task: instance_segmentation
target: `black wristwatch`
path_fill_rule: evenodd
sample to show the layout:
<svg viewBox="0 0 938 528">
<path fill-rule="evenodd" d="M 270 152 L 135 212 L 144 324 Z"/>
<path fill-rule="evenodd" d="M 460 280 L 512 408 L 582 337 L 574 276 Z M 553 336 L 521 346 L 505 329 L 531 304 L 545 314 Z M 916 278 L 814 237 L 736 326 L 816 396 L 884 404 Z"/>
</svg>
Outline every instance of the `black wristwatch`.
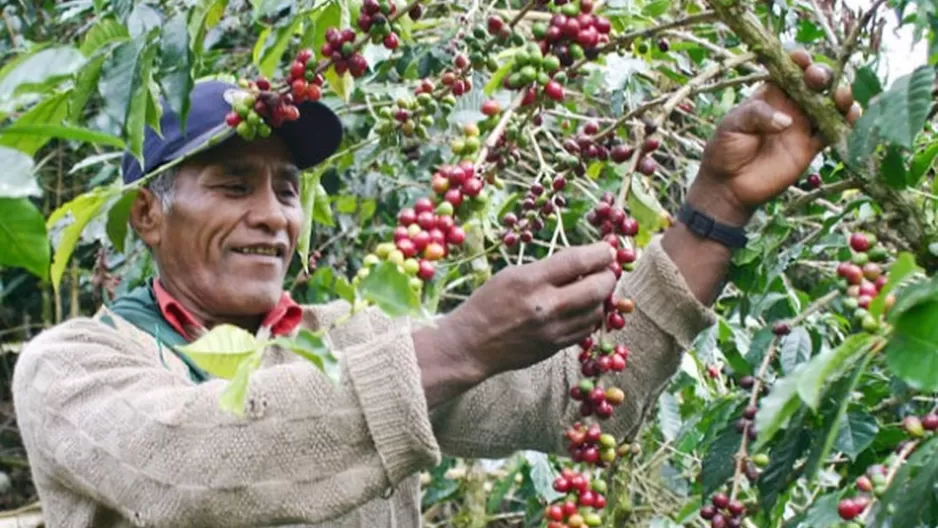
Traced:
<svg viewBox="0 0 938 528">
<path fill-rule="evenodd" d="M 744 228 L 721 223 L 713 218 L 694 208 L 685 202 L 678 211 L 677 219 L 688 227 L 694 233 L 702 237 L 714 240 L 730 248 L 736 249 L 746 247 L 748 239 Z"/>
</svg>

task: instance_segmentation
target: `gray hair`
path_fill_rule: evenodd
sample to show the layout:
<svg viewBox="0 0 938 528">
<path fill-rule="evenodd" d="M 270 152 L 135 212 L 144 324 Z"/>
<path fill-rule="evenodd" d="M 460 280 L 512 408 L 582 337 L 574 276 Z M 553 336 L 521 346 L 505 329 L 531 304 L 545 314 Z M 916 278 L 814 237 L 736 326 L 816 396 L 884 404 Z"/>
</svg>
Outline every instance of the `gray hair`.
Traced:
<svg viewBox="0 0 938 528">
<path fill-rule="evenodd" d="M 168 169 L 157 175 L 154 179 L 149 182 L 146 186 L 157 198 L 160 202 L 164 212 L 168 212 L 172 205 L 174 199 L 175 183 L 175 178 L 178 171 L 176 167 Z"/>
</svg>

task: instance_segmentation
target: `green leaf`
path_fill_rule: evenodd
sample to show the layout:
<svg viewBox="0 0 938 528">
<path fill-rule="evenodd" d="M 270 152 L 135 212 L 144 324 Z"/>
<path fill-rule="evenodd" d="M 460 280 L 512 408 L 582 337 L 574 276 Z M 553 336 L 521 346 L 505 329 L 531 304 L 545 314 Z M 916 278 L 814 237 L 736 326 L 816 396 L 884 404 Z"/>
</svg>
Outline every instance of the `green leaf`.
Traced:
<svg viewBox="0 0 938 528">
<path fill-rule="evenodd" d="M 801 365 L 791 374 L 776 381 L 768 395 L 761 399 L 759 411 L 754 421 L 758 436 L 753 448 L 753 452 L 761 451 L 766 444 L 773 438 L 776 433 L 791 417 L 801 406 L 800 402 L 797 397 L 798 385 L 798 377 L 805 372 L 806 363 Z"/>
<path fill-rule="evenodd" d="M 867 355 L 864 360 L 856 367 L 851 375 L 835 382 L 829 391 L 826 400 L 826 404 L 822 410 L 824 421 L 823 431 L 809 458 L 805 475 L 807 479 L 813 480 L 818 472 L 827 461 L 831 450 L 838 439 L 845 418 L 845 414 L 852 397 L 856 385 L 872 359 L 874 355 Z"/>
<path fill-rule="evenodd" d="M 125 144 L 120 138 L 106 133 L 74 126 L 49 124 L 23 124 L 18 120 L 14 125 L 0 131 L 0 144 L 8 139 L 12 140 L 19 136 L 38 138 L 46 140 L 56 138 L 110 146 L 118 148 L 124 148 Z"/>
<path fill-rule="evenodd" d="M 873 336 L 866 333 L 850 335 L 838 348 L 824 352 L 817 356 L 807 363 L 803 373 L 798 377 L 797 390 L 802 400 L 812 409 L 817 410 L 822 392 L 825 385 L 839 377 L 852 364 L 852 360 L 861 353 L 867 350 Z"/>
<path fill-rule="evenodd" d="M 918 68 L 911 73 L 897 79 L 889 89 L 879 97 L 882 111 L 878 122 L 881 136 L 891 144 L 911 148 L 917 134 L 921 131 L 931 107 L 931 93 L 935 79 L 935 72 L 932 66 L 926 65 Z"/>
<path fill-rule="evenodd" d="M 192 343 L 177 347 L 201 368 L 213 376 L 224 379 L 233 379 L 242 363 L 263 347 L 263 343 L 259 342 L 251 333 L 239 327 L 229 324 L 222 324 L 216 326 Z"/>
<path fill-rule="evenodd" d="M 815 527 L 830 527 L 837 526 L 842 523 L 843 519 L 839 516 L 838 509 L 840 498 L 839 493 L 830 493 L 820 497 L 812 504 L 808 510 L 801 526 L 808 528 Z"/>
<path fill-rule="evenodd" d="M 638 221 L 640 228 L 635 240 L 639 247 L 644 247 L 650 242 L 652 235 L 659 230 L 663 208 L 654 196 L 645 191 L 645 186 L 641 177 L 637 175 L 633 175 L 627 201 L 630 213 Z"/>
<path fill-rule="evenodd" d="M 291 350 L 311 363 L 330 378 L 332 382 L 338 384 L 340 380 L 340 368 L 338 360 L 331 351 L 320 336 L 307 329 L 301 329 L 293 340 L 278 339 L 276 344 Z"/>
<path fill-rule="evenodd" d="M 137 195 L 138 190 L 134 189 L 126 193 L 112 205 L 108 213 L 108 218 L 106 227 L 106 231 L 112 244 L 117 251 L 123 252 L 128 230 L 130 209 Z"/>
<path fill-rule="evenodd" d="M 124 153 L 122 152 L 107 152 L 109 153 L 98 154 L 90 156 L 78 162 L 69 170 L 68 174 L 73 174 L 88 167 L 123 157 Z"/>
<path fill-rule="evenodd" d="M 772 343 L 776 338 L 771 328 L 766 327 L 759 330 L 753 336 L 748 350 L 745 356 L 746 361 L 755 368 L 762 363 Z"/>
<path fill-rule="evenodd" d="M 733 461 L 741 443 L 742 436 L 735 428 L 735 423 L 729 422 L 714 440 L 703 459 L 700 475 L 703 487 L 703 496 L 708 497 L 723 485 L 733 475 L 735 467 Z"/>
<path fill-rule="evenodd" d="M 317 189 L 320 185 L 321 174 L 327 164 L 321 164 L 311 170 L 303 172 L 300 179 L 300 194 L 301 206 L 304 213 L 303 220 L 298 238 L 297 249 L 304 271 L 309 272 L 309 256 L 311 240 L 312 227 L 314 220 L 314 210 L 316 202 Z"/>
<path fill-rule="evenodd" d="M 331 209 L 329 196 L 326 190 L 320 183 L 315 186 L 315 196 L 313 204 L 313 221 L 320 224 L 330 227 L 335 226 Z"/>
<path fill-rule="evenodd" d="M 860 165 L 873 153 L 878 142 L 878 138 L 877 127 L 881 112 L 881 105 L 873 103 L 854 125 L 853 129 L 847 139 L 847 163 L 854 165 Z"/>
<path fill-rule="evenodd" d="M 783 372 L 789 375 L 800 364 L 810 359 L 812 350 L 812 343 L 811 336 L 805 328 L 798 326 L 782 339 L 780 345 L 780 353 L 779 357 Z"/>
<path fill-rule="evenodd" d="M 232 379 L 227 383 L 225 388 L 221 395 L 220 402 L 220 406 L 223 411 L 229 412 L 239 417 L 244 415 L 245 406 L 247 394 L 251 374 L 259 368 L 263 355 L 263 350 L 259 350 L 254 352 L 238 365 L 237 371 Z"/>
<path fill-rule="evenodd" d="M 857 70 L 854 82 L 852 86 L 852 91 L 855 101 L 859 102 L 863 107 L 867 107 L 870 99 L 882 92 L 882 86 L 878 77 L 874 71 L 868 66 L 864 66 Z"/>
<path fill-rule="evenodd" d="M 191 72 L 192 56 L 190 52 L 189 39 L 186 17 L 183 13 L 179 13 L 168 21 L 161 29 L 160 52 L 161 71 L 159 77 L 159 83 L 171 108 L 178 115 L 181 122 L 185 123 L 190 104 L 189 95 L 193 87 L 193 80 Z"/>
<path fill-rule="evenodd" d="M 150 90 L 150 82 L 151 70 L 157 49 L 153 46 L 148 46 L 144 52 L 140 62 L 140 69 L 137 75 L 139 81 L 133 90 L 124 127 L 124 132 L 127 137 L 129 151 L 141 162 L 146 125 L 150 120 L 151 114 L 149 110 L 152 97 Z"/>
<path fill-rule="evenodd" d="M 801 457 L 810 445 L 810 436 L 804 423 L 807 412 L 802 408 L 791 421 L 783 436 L 772 451 L 769 465 L 765 469 L 758 481 L 762 509 L 768 512 L 772 510 L 780 492 L 785 489 L 800 475 L 792 470 L 795 466 L 795 462 Z"/>
<path fill-rule="evenodd" d="M 530 477 L 537 496 L 549 502 L 553 501 L 564 495 L 553 489 L 553 483 L 558 475 L 554 470 L 551 465 L 546 454 L 533 451 L 525 451 L 524 456 L 531 467 L 530 472 Z"/>
<path fill-rule="evenodd" d="M 14 60 L 9 67 L 4 67 L 0 72 L 0 106 L 4 103 L 23 93 L 44 91 L 49 85 L 65 79 L 80 69 L 86 62 L 85 56 L 76 48 L 68 46 L 58 46 L 42 49 L 35 53 L 30 54 L 20 61 Z"/>
<path fill-rule="evenodd" d="M 64 120 L 68 111 L 68 93 L 59 93 L 44 100 L 25 113 L 10 126 L 0 131 L 0 145 L 13 148 L 32 156 L 50 140 L 51 136 L 32 134 L 16 134 L 15 130 L 21 127 L 44 126 L 56 126 Z"/>
<path fill-rule="evenodd" d="M 71 98 L 69 104 L 69 120 L 73 122 L 80 122 L 84 109 L 92 94 L 97 91 L 98 82 L 106 57 L 100 56 L 90 61 L 76 76 L 75 86 L 71 93 Z"/>
<path fill-rule="evenodd" d="M 894 374 L 915 389 L 930 392 L 938 390 L 938 301 L 931 300 L 913 306 L 903 311 L 894 323 L 892 336 L 886 348 L 887 362 Z"/>
<path fill-rule="evenodd" d="M 94 53 L 102 47 L 113 42 L 119 42 L 128 39 L 130 36 L 125 26 L 116 20 L 109 18 L 105 18 L 100 20 L 86 33 L 80 48 L 81 53 L 90 58 Z"/>
<path fill-rule="evenodd" d="M 131 114 L 134 97 L 140 98 L 140 87 L 146 85 L 146 81 L 141 74 L 146 72 L 143 63 L 147 58 L 152 58 L 154 54 L 145 52 L 149 49 L 147 35 L 143 35 L 118 45 L 113 54 L 104 62 L 99 83 L 99 91 L 105 102 L 105 111 L 127 131 L 126 125 Z M 133 110 L 142 114 L 145 110 L 145 105 Z"/>
<path fill-rule="evenodd" d="M 659 398 L 657 412 L 658 424 L 664 438 L 669 442 L 674 440 L 679 432 L 683 423 L 680 415 L 680 411 L 678 402 L 674 395 L 668 392 L 662 392 Z"/>
<path fill-rule="evenodd" d="M 924 149 L 915 154 L 911 162 L 908 178 L 910 185 L 915 186 L 920 184 L 928 171 L 934 167 L 935 158 L 938 157 L 938 141 L 929 144 L 925 149 Z"/>
<path fill-rule="evenodd" d="M 201 55 L 204 45 L 205 34 L 217 25 L 222 18 L 228 5 L 228 0 L 199 0 L 198 4 L 190 10 L 188 25 L 189 38 L 191 43 L 190 47 L 194 54 Z"/>
<path fill-rule="evenodd" d="M 34 161 L 30 156 L 18 150 L 11 148 L 0 146 L 0 167 L 3 167 L 3 176 L 0 180 L 0 198 L 22 198 L 41 195 L 41 190 L 33 174 Z"/>
<path fill-rule="evenodd" d="M 920 270 L 916 264 L 915 256 L 906 252 L 902 252 L 890 267 L 887 282 L 870 304 L 869 309 L 870 314 L 878 319 L 884 310 L 885 299 L 901 282 L 914 273 Z"/>
<path fill-rule="evenodd" d="M 835 444 L 836 449 L 855 461 L 858 455 L 868 448 L 872 443 L 874 438 L 879 431 L 879 426 L 875 417 L 864 409 L 849 413 L 841 419 L 840 429 Z"/>
<path fill-rule="evenodd" d="M 0 197 L 0 245 L 3 249 L 0 253 L 0 266 L 21 267 L 43 280 L 47 280 L 49 273 L 50 249 L 43 216 L 29 200 L 24 198 L 10 198 Z"/>
<path fill-rule="evenodd" d="M 486 95 L 490 96 L 495 92 L 502 88 L 502 86 L 504 79 L 514 68 L 514 61 L 510 60 L 505 60 L 492 76 L 488 83 L 485 86 L 483 90 Z"/>
<path fill-rule="evenodd" d="M 373 302 L 386 313 L 392 317 L 417 314 L 420 309 L 420 302 L 418 294 L 409 286 L 409 278 L 398 266 L 388 261 L 384 261 L 374 267 L 361 283 L 359 289 L 364 299 Z"/>
<path fill-rule="evenodd" d="M 58 241 L 55 248 L 51 269 L 51 279 L 53 287 L 57 292 L 66 266 L 86 225 L 94 218 L 105 204 L 118 192 L 111 188 L 100 187 L 90 192 L 80 195 L 57 209 L 51 214 L 46 223 L 46 227 L 50 234 L 59 232 Z M 56 225 L 61 221 L 65 221 L 64 227 Z"/>
<path fill-rule="evenodd" d="M 277 29 L 276 37 L 272 46 L 263 46 L 261 52 L 257 54 L 257 47 L 269 41 L 269 38 L 259 37 L 255 49 L 255 55 L 254 60 L 260 74 L 269 77 L 273 75 L 280 64 L 285 51 L 290 43 L 292 37 L 305 18 L 297 16 L 289 25 Z"/>
<path fill-rule="evenodd" d="M 665 14 L 671 6 L 671 0 L 654 0 L 644 6 L 642 13 L 646 16 L 653 18 L 659 17 Z"/>
<path fill-rule="evenodd" d="M 905 167 L 904 154 L 902 150 L 894 146 L 890 146 L 886 148 L 886 154 L 883 158 L 880 165 L 880 179 L 885 182 L 891 187 L 895 189 L 903 189 L 909 186 L 907 171 Z"/>
</svg>

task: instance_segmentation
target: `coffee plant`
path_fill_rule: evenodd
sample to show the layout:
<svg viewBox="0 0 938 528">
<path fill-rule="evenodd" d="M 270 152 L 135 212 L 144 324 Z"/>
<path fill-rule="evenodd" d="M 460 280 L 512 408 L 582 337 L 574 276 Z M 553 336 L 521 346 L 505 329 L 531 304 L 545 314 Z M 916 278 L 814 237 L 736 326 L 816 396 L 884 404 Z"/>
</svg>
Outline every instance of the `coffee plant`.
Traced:
<svg viewBox="0 0 938 528">
<path fill-rule="evenodd" d="M 424 476 L 423 515 L 428 526 L 658 526 L 913 527 L 938 525 L 938 241 L 935 109 L 938 12 L 928 0 L 876 0 L 856 9 L 833 0 L 767 2 L 638 0 L 251 0 L 76 1 L 10 4 L 1 10 L 8 33 L 0 43 L 0 166 L 0 337 L 10 348 L 67 317 L 84 314 L 139 285 L 154 272 L 146 250 L 128 229 L 129 206 L 141 183 L 122 185 L 118 161 L 125 150 L 140 158 L 145 126 L 159 127 L 160 99 L 185 116 L 194 82 L 218 78 L 241 86 L 219 137 L 263 138 L 298 115 L 302 101 L 321 101 L 341 115 L 347 134 L 337 154 L 302 175 L 302 203 L 307 214 L 286 289 L 300 302 L 349 301 L 353 311 L 374 304 L 392 316 L 426 317 L 452 309 L 500 269 L 548 257 L 562 248 L 602 240 L 616 250 L 615 275 L 632 270 L 651 238 L 668 228 L 720 118 L 761 83 L 773 80 L 804 108 L 830 145 L 795 187 L 761 209 L 750 224 L 750 245 L 735 253 L 727 285 L 714 306 L 719 322 L 699 335 L 642 430 L 634 438 L 617 438 L 602 429 L 626 396 L 611 374 L 627 369 L 631 350 L 609 339 L 637 308 L 631 298 L 608 298 L 603 325 L 576 347 L 583 379 L 568 394 L 580 409 L 581 421 L 556 424 L 569 449 L 565 457 L 526 452 L 497 462 L 450 459 Z M 270 342 L 295 350 L 334 377 L 336 362 L 319 333 L 304 331 L 295 339 L 266 340 L 223 325 L 184 349 L 209 372 L 231 380 L 221 405 L 240 413 L 248 377 Z M 929 60 L 897 78 L 886 77 L 881 57 L 892 30 L 890 15 L 927 47 Z M 809 90 L 789 52 L 797 45 L 833 72 L 833 88 L 823 94 Z M 833 106 L 838 86 L 851 86 L 864 116 L 851 128 Z M 0 466 L 16 478 L 29 479 L 13 463 L 0 459 Z M 15 507 L 35 497 L 23 491 L 5 503 Z"/>
</svg>

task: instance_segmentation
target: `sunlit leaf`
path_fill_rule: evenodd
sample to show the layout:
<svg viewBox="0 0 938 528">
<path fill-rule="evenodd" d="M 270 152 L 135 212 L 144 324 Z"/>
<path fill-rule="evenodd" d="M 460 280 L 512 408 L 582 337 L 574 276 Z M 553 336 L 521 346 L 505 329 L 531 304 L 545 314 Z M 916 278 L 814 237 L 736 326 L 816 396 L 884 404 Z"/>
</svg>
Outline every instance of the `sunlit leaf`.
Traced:
<svg viewBox="0 0 938 528">
<path fill-rule="evenodd" d="M 192 343 L 177 348 L 186 355 L 198 366 L 213 376 L 224 379 L 230 379 L 234 377 L 243 362 L 250 358 L 263 345 L 252 334 L 241 328 L 230 324 L 222 324 L 216 326 Z"/>
<path fill-rule="evenodd" d="M 33 127 L 39 127 L 56 126 L 64 120 L 68 111 L 68 94 L 64 92 L 47 98 L 22 115 L 10 126 L 0 130 L 0 145 L 10 147 L 32 156 L 54 136 L 50 134 L 37 134 L 28 132 Z M 28 131 L 19 135 L 16 130 L 23 127 Z"/>
<path fill-rule="evenodd" d="M 419 297 L 409 285 L 409 277 L 393 263 L 385 261 L 375 266 L 361 284 L 359 289 L 363 298 L 373 302 L 386 313 L 393 317 L 416 314 L 420 309 L 420 302 Z"/>
<path fill-rule="evenodd" d="M 220 406 L 223 411 L 229 412 L 239 417 L 244 416 L 247 393 L 249 388 L 250 376 L 260 367 L 262 356 L 262 351 L 258 350 L 250 355 L 239 363 L 236 371 L 233 377 L 226 385 L 222 393 L 220 400 Z"/>
<path fill-rule="evenodd" d="M 80 195 L 56 210 L 51 214 L 46 223 L 46 228 L 50 233 L 59 229 L 59 239 L 55 247 L 51 270 L 51 282 L 57 292 L 67 264 L 85 227 L 99 212 L 102 208 L 119 190 L 101 187 L 91 192 Z M 62 226 L 58 225 L 62 221 Z"/>
<path fill-rule="evenodd" d="M 28 55 L 22 60 L 14 60 L 0 71 L 0 108 L 7 101 L 24 92 L 31 92 L 44 91 L 50 85 L 66 78 L 80 69 L 86 61 L 85 57 L 78 49 L 68 46 L 58 46 L 44 49 Z"/>
</svg>

